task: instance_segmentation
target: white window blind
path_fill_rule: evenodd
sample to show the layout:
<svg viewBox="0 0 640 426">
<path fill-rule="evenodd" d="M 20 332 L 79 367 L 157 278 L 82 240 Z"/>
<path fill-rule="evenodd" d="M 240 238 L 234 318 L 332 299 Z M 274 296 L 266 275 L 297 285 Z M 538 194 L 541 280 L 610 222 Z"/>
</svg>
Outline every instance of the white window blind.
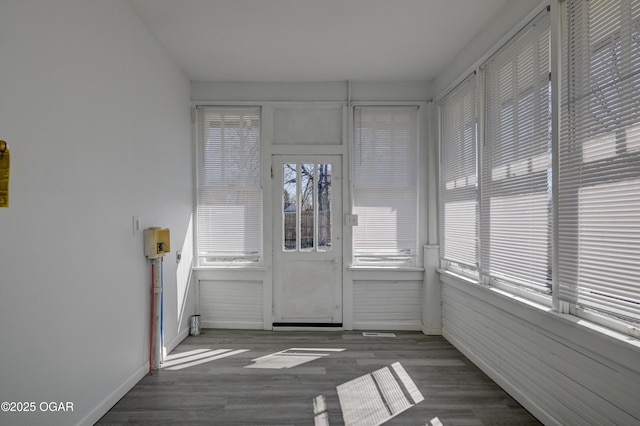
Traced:
<svg viewBox="0 0 640 426">
<path fill-rule="evenodd" d="M 443 259 L 472 268 L 477 268 L 477 200 L 476 145 L 477 139 L 476 123 L 476 77 L 474 73 L 453 90 L 441 103 L 441 156 L 440 179 L 440 211 L 441 255 Z"/>
<path fill-rule="evenodd" d="M 356 107 L 354 114 L 353 185 L 354 213 L 358 215 L 358 225 L 353 229 L 354 239 L 353 243 L 354 259 L 355 264 L 415 264 L 417 249 L 417 208 L 418 116 L 418 107 Z"/>
<path fill-rule="evenodd" d="M 550 167 L 550 62 L 550 14 L 546 9 L 483 65 L 485 81 L 485 135 L 481 153 L 480 233 L 481 237 L 480 267 L 483 274 L 545 292 L 550 290 Z"/>
<path fill-rule="evenodd" d="M 262 254 L 262 200 L 260 139 L 260 108 L 238 108 L 198 107 L 199 135 L 198 150 L 197 195 L 197 245 L 200 265 L 236 262 L 260 262 Z"/>
<path fill-rule="evenodd" d="M 594 0 L 588 1 L 568 0 L 564 9 L 566 26 L 563 41 L 564 62 L 559 153 L 559 298 L 583 308 L 591 309 L 636 322 L 640 322 L 640 0 Z"/>
</svg>

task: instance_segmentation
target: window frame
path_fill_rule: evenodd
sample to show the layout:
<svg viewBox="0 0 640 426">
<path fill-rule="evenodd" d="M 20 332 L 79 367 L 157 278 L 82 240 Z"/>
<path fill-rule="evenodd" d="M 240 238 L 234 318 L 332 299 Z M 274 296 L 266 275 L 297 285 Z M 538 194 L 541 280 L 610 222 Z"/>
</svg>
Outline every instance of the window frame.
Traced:
<svg viewBox="0 0 640 426">
<path fill-rule="evenodd" d="M 264 124 L 263 115 L 263 107 L 259 104 L 246 104 L 197 104 L 193 106 L 194 139 L 195 149 L 194 161 L 196 166 L 194 172 L 194 213 L 193 228 L 194 236 L 193 243 L 195 252 L 194 261 L 194 268 L 234 268 L 251 269 L 262 268 L 264 264 L 265 249 L 264 244 L 264 199 L 263 165 L 264 145 L 262 141 Z M 257 165 L 256 178 L 259 183 L 253 187 L 214 185 L 201 185 L 201 172 L 203 165 L 203 152 L 205 140 L 205 135 L 203 131 L 202 114 L 207 110 L 234 111 L 232 110 L 245 111 L 256 110 L 259 121 L 257 146 L 258 154 L 255 160 Z M 210 261 L 206 259 L 216 257 L 201 254 L 199 246 L 199 191 L 204 187 L 229 193 L 229 188 L 236 188 L 231 193 L 238 194 L 245 192 L 256 192 L 256 199 L 260 209 L 258 216 L 259 238 L 259 250 L 254 254 L 246 254 L 230 253 L 226 256 L 231 260 L 225 261 Z"/>
<path fill-rule="evenodd" d="M 483 91 L 479 94 L 483 129 L 478 139 L 479 212 L 479 269 L 484 282 L 504 283 L 508 286 L 522 287 L 525 293 L 532 292 L 544 295 L 550 292 L 552 285 L 550 277 L 552 260 L 550 219 L 551 215 L 550 202 L 549 174 L 552 166 L 550 155 L 551 84 L 548 69 L 531 67 L 542 74 L 531 73 L 530 84 L 520 88 L 520 76 L 515 68 L 521 55 L 534 45 L 541 46 L 535 32 L 539 24 L 548 20 L 550 40 L 551 23 L 549 10 L 542 10 L 515 33 L 513 37 L 501 46 L 480 65 L 477 73 Z M 491 245 L 493 231 L 491 218 L 492 212 L 490 194 L 497 199 L 525 196 L 530 197 L 543 192 L 531 187 L 535 181 L 537 186 L 546 188 L 546 200 L 543 207 L 546 212 L 546 253 L 547 265 L 543 284 L 541 274 L 538 282 L 532 281 L 527 277 L 505 273 L 505 264 L 495 269 L 490 265 L 494 255 Z M 526 121 L 520 120 L 518 108 L 525 93 L 530 93 L 536 102 L 546 102 L 530 109 L 532 124 L 537 133 L 518 144 L 510 143 L 509 150 L 503 149 L 504 138 L 489 140 L 490 135 L 497 136 L 505 132 L 519 142 L 521 127 L 526 128 Z M 515 152 L 516 163 L 503 165 L 505 175 L 499 179 L 495 179 L 496 168 L 489 169 L 495 159 L 508 158 L 510 152 Z M 502 91 L 505 87 L 502 74 L 505 68 L 510 68 L 510 73 L 516 72 L 517 78 L 512 77 L 511 84 L 506 86 L 510 94 L 505 100 Z M 493 78 L 493 83 L 500 82 L 495 88 L 493 106 L 500 108 L 491 116 L 488 78 Z M 502 123 L 502 112 L 511 105 L 513 120 L 505 120 L 511 126 L 494 129 L 494 125 Z M 536 155 L 540 142 L 536 136 L 546 135 L 544 143 L 546 152 Z M 538 157 L 546 157 L 546 167 L 536 170 Z M 547 43 L 547 67 L 551 66 L 550 43 Z M 489 74 L 488 69 L 495 63 L 503 65 Z M 540 97 L 541 92 L 536 92 L 547 86 L 547 97 Z M 532 50 L 531 58 L 534 65 L 539 58 Z M 528 234 L 523 237 L 533 241 L 538 234 Z M 508 244 L 501 244 L 499 261 Z M 532 156 L 521 159 L 520 150 Z M 495 146 L 499 155 L 487 150 Z M 511 249 L 523 249 L 525 245 L 519 244 Z M 524 160 L 528 162 L 524 174 L 522 165 Z M 502 56 L 510 53 L 506 62 Z M 547 115 L 543 116 L 541 112 L 547 110 Z M 526 274 L 533 274 L 534 270 L 529 270 Z M 524 81 L 530 78 L 525 74 Z M 514 213 L 507 208 L 509 215 Z M 523 252 L 519 258 L 526 257 Z M 514 263 L 510 260 L 502 263 Z M 532 210 L 526 212 L 533 215 Z"/>
<path fill-rule="evenodd" d="M 356 145 L 356 109 L 386 110 L 401 109 L 416 109 L 415 148 L 415 226 L 414 230 L 415 238 L 415 246 L 408 255 L 397 255 L 375 254 L 366 256 L 371 261 L 362 261 L 357 254 L 355 239 L 355 229 L 352 234 L 351 243 L 351 267 L 360 269 L 369 268 L 388 268 L 408 270 L 420 269 L 422 264 L 420 253 L 420 244 L 422 240 L 422 233 L 421 220 L 422 208 L 421 203 L 423 198 L 421 194 L 422 171 L 420 166 L 423 153 L 421 145 L 423 130 L 425 105 L 421 102 L 353 102 L 349 110 L 350 115 L 349 126 L 349 147 L 350 165 L 349 169 L 350 183 L 349 187 L 351 212 L 357 215 L 356 202 L 356 157 L 355 153 Z M 357 226 L 363 226 L 361 218 Z"/>
<path fill-rule="evenodd" d="M 438 102 L 439 112 L 440 137 L 439 156 L 439 216 L 438 214 L 441 258 L 446 264 L 448 268 L 452 268 L 467 275 L 478 278 L 479 274 L 478 266 L 479 258 L 479 191 L 478 158 L 479 110 L 478 106 L 479 98 L 478 94 L 479 90 L 476 71 L 474 71 L 450 91 Z M 456 202 L 461 196 L 451 198 L 447 197 L 449 189 L 453 192 L 473 192 L 475 215 L 473 226 L 475 230 L 474 240 L 475 244 L 474 253 L 474 262 L 469 263 L 460 258 L 449 257 L 446 253 L 446 210 L 447 202 Z M 462 124 L 461 141 L 459 148 L 466 152 L 465 146 L 466 142 L 464 133 L 468 128 L 472 128 L 473 160 L 473 182 L 469 184 L 469 176 L 460 177 L 455 180 L 454 188 L 448 189 L 449 182 L 444 181 L 443 159 L 448 151 L 442 146 L 446 142 L 444 137 L 445 104 L 454 100 L 458 101 L 462 113 L 458 124 Z M 467 89 L 472 89 L 472 122 L 466 123 L 464 115 L 464 96 Z M 457 181 L 461 179 L 466 179 L 465 186 L 457 189 Z M 468 165 L 462 160 L 459 164 L 463 167 Z M 463 99 L 457 99 L 462 95 Z"/>
<path fill-rule="evenodd" d="M 561 174 L 560 166 L 570 161 L 578 162 L 573 156 L 568 158 L 566 145 L 580 152 L 580 165 L 570 167 L 578 169 L 583 177 L 577 185 L 570 187 L 578 193 L 583 189 L 640 179 L 640 146 L 629 149 L 626 136 L 630 127 L 640 133 L 640 119 L 630 126 L 620 121 L 620 116 L 629 110 L 629 106 L 622 112 L 617 108 L 614 114 L 605 112 L 609 105 L 603 107 L 604 112 L 593 111 L 594 103 L 588 100 L 594 94 L 609 89 L 617 93 L 614 99 L 606 98 L 601 104 L 610 102 L 618 106 L 626 98 L 621 98 L 620 93 L 633 97 L 633 93 L 640 96 L 640 89 L 633 85 L 633 74 L 629 68 L 627 78 L 616 73 L 618 66 L 629 67 L 635 53 L 636 67 L 640 67 L 637 60 L 640 53 L 640 3 L 635 1 L 636 16 L 629 14 L 630 24 L 624 30 L 618 25 L 606 26 L 607 34 L 592 44 L 582 47 L 588 53 L 572 55 L 568 52 L 573 44 L 567 41 L 570 1 L 558 11 L 566 25 L 560 36 L 561 73 L 564 79 L 569 80 L 571 70 L 578 66 L 572 62 L 577 55 L 581 65 L 588 68 L 587 76 L 580 75 L 575 78 L 584 84 L 587 90 L 570 90 L 573 86 L 564 86 L 558 90 L 560 99 L 558 106 L 560 121 L 558 141 L 559 161 L 557 176 Z M 573 255 L 576 261 L 571 276 L 576 282 L 571 283 L 565 282 L 565 275 L 569 274 L 566 260 L 560 263 L 560 257 L 568 247 L 565 229 L 560 235 L 560 224 L 579 220 L 585 213 L 578 207 L 567 213 L 566 198 L 560 198 L 558 205 L 562 207 L 562 217 L 557 217 L 558 229 L 558 261 L 557 290 L 553 295 L 557 299 L 558 311 L 574 315 L 627 334 L 640 335 L 640 308 L 634 318 L 602 308 L 590 306 L 600 304 L 606 299 L 608 304 L 620 297 L 614 294 L 605 298 L 589 284 L 579 281 L 580 243 L 576 243 Z M 594 146 L 598 145 L 597 141 L 564 135 L 565 127 L 570 127 L 564 122 L 575 123 L 587 119 L 592 123 L 602 121 L 594 137 L 602 142 L 606 136 L 613 136 L 613 152 L 605 153 L 599 158 L 594 158 L 594 152 L 585 157 L 585 141 L 594 142 Z M 615 70 L 598 71 L 610 76 L 610 83 L 603 85 L 592 83 L 593 66 L 604 63 Z M 588 112 L 571 115 L 569 108 L 586 99 Z M 578 293 L 596 294 L 597 302 L 580 302 Z M 591 37 L 590 28 L 583 17 L 582 37 Z M 631 8 L 632 0 L 620 0 L 621 17 L 625 16 L 623 7 Z M 557 192 L 568 190 L 563 181 L 558 182 Z M 615 89 L 621 86 L 632 87 L 628 91 Z M 577 226 L 574 238 L 580 238 L 581 233 Z M 601 173 L 604 167 L 615 172 Z M 628 39 L 623 36 L 623 30 L 629 31 Z M 615 57 L 621 64 L 608 60 Z M 578 288 L 574 292 L 569 288 L 574 286 Z M 628 304 L 638 302 L 633 300 L 627 300 Z M 580 95 L 580 99 L 576 98 L 575 91 Z M 628 42 L 627 50 L 622 46 Z M 640 118 L 640 110 L 635 115 Z M 635 140 L 640 142 L 640 134 Z M 568 174 L 576 174 L 573 169 Z M 597 59 L 600 54 L 605 58 Z"/>
</svg>

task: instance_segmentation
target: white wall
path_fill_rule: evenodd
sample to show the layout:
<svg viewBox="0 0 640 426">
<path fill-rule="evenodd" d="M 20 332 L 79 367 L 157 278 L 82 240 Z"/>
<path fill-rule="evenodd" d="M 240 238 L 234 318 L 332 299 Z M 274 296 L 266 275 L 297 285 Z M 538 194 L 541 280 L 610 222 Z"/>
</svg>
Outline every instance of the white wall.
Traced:
<svg viewBox="0 0 640 426">
<path fill-rule="evenodd" d="M 545 0 L 511 0 L 499 13 L 490 24 L 483 29 L 463 50 L 459 52 L 451 63 L 432 82 L 432 86 L 434 97 L 438 97 L 444 94 L 443 92 L 451 85 L 468 75 L 470 68 L 488 52 L 502 38 L 508 37 L 513 34 L 512 30 Z"/>
<path fill-rule="evenodd" d="M 142 233 L 133 235 L 132 215 L 140 216 L 143 226 L 171 227 L 173 249 L 182 248 L 187 235 L 192 210 L 189 81 L 170 60 L 125 0 L 97 1 L 75 0 L 3 0 L 0 4 L 0 137 L 10 144 L 12 160 L 10 208 L 0 210 L 0 401 L 46 401 L 73 402 L 73 413 L 0 413 L 0 424 L 58 425 L 92 424 L 145 373 L 148 357 L 150 305 L 150 267 L 143 256 Z M 188 271 L 176 269 L 175 252 L 165 260 L 165 340 L 169 345 L 185 335 L 187 323 L 179 317 L 179 302 L 186 307 L 186 317 L 193 311 L 191 299 L 177 294 L 186 292 Z"/>
</svg>

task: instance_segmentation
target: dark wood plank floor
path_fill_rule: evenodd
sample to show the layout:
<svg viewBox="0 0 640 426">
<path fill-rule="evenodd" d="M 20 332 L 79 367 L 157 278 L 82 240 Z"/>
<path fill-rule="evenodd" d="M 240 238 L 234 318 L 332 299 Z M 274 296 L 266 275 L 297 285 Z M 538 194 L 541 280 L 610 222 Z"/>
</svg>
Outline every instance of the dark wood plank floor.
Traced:
<svg viewBox="0 0 640 426">
<path fill-rule="evenodd" d="M 418 332 L 395 332 L 396 337 L 364 337 L 361 332 L 282 332 L 206 329 L 198 336 L 189 336 L 168 356 L 163 369 L 145 377 L 99 421 L 99 425 L 141 424 L 276 425 L 363 425 L 370 424 L 432 426 L 447 425 L 537 425 L 541 424 L 442 337 L 424 335 Z M 369 415 L 368 411 L 379 411 L 376 421 Z M 345 349 L 337 352 L 322 349 Z"/>
</svg>

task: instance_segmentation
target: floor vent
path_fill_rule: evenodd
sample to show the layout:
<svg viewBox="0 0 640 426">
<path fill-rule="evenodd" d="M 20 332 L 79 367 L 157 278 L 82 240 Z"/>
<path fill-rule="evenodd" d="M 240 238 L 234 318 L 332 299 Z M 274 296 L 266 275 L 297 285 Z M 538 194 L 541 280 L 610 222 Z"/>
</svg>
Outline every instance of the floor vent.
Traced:
<svg viewBox="0 0 640 426">
<path fill-rule="evenodd" d="M 365 337 L 396 337 L 396 334 L 394 333 L 390 333 L 370 332 L 364 332 L 361 334 Z"/>
</svg>

